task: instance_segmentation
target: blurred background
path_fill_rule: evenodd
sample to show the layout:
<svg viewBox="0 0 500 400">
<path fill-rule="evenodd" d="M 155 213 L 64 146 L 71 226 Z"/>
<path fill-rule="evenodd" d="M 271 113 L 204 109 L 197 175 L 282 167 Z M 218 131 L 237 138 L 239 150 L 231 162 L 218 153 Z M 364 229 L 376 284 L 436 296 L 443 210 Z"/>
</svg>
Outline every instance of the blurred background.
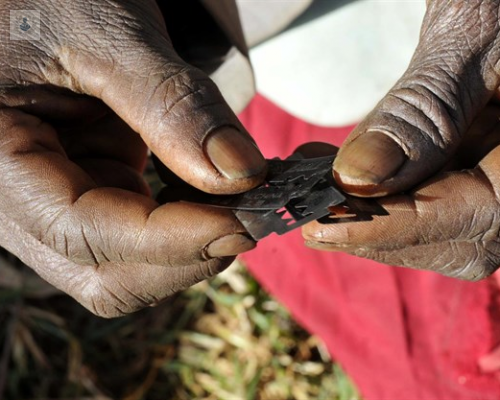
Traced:
<svg viewBox="0 0 500 400">
<path fill-rule="evenodd" d="M 0 281 L 0 398 L 4 400 L 39 399 L 90 399 L 94 400 L 121 399 L 125 400 L 206 399 L 242 400 L 247 399 L 296 399 L 355 400 L 360 398 L 349 379 L 330 357 L 322 342 L 299 327 L 287 311 L 252 279 L 241 264 L 236 263 L 214 280 L 202 283 L 156 307 L 123 318 L 108 320 L 95 317 L 70 298 L 54 289 L 5 252 L 0 259 L 1 276 Z"/>
</svg>

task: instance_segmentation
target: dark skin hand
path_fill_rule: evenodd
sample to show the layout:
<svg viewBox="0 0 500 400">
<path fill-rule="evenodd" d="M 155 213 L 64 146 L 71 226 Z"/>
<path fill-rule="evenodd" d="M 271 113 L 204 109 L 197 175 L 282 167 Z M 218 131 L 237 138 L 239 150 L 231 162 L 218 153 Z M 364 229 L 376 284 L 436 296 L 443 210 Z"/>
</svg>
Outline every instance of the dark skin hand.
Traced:
<svg viewBox="0 0 500 400">
<path fill-rule="evenodd" d="M 141 176 L 149 147 L 167 167 L 191 185 L 208 192 L 229 194 L 249 190 L 260 183 L 265 173 L 265 161 L 212 82 L 206 75 L 182 61 L 173 50 L 162 15 L 154 0 L 103 0 L 81 1 L 57 0 L 3 1 L 0 10 L 2 42 L 0 48 L 0 244 L 16 255 L 48 281 L 69 294 L 94 313 L 106 317 L 119 316 L 156 303 L 168 296 L 224 269 L 235 255 L 255 247 L 231 212 L 183 203 L 159 204 L 150 197 L 148 188 Z M 10 9 L 41 10 L 41 41 L 10 41 L 8 32 Z"/>
<path fill-rule="evenodd" d="M 303 232 L 307 245 L 317 249 L 342 251 L 388 264 L 436 271 L 443 274 L 469 280 L 477 280 L 488 276 L 500 266 L 500 109 L 498 105 L 500 78 L 500 0 L 474 0 L 462 1 L 430 0 L 418 47 L 407 72 L 367 118 L 354 130 L 340 150 L 334 165 L 334 174 L 339 184 L 347 191 L 358 196 L 379 197 L 408 191 L 406 194 L 384 197 L 378 201 L 389 211 L 390 216 L 378 217 L 372 222 L 321 225 L 316 222 L 306 226 Z"/>
</svg>

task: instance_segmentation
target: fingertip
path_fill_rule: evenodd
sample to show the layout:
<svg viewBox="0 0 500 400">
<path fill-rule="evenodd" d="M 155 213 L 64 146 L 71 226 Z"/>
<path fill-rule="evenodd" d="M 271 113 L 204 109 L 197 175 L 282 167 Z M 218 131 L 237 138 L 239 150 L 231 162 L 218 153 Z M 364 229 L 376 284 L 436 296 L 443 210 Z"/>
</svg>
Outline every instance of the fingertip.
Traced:
<svg viewBox="0 0 500 400">
<path fill-rule="evenodd" d="M 309 223 L 302 227 L 302 236 L 305 241 L 305 246 L 320 249 L 324 249 L 338 247 L 345 247 L 349 242 L 349 235 L 345 229 L 345 223 L 341 224 L 324 224 L 314 220 L 313 222 Z"/>
<path fill-rule="evenodd" d="M 307 224 L 302 227 L 302 236 L 306 241 L 307 242 L 312 242 L 321 241 L 325 235 L 324 235 L 323 231 L 319 222 L 315 221 L 314 221 Z"/>
<path fill-rule="evenodd" d="M 350 193 L 362 196 L 367 196 L 380 195 L 380 190 L 379 185 L 394 177 L 406 162 L 407 157 L 403 149 L 389 136 L 385 133 L 380 131 L 369 131 L 359 136 L 354 140 L 341 148 L 334 162 L 334 176 L 340 186 Z"/>
<path fill-rule="evenodd" d="M 186 158 L 170 159 L 170 167 L 167 168 L 168 158 L 164 161 L 157 156 L 153 158 L 158 173 L 162 181 L 171 187 L 179 188 L 191 185 L 204 192 L 219 195 L 226 195 L 242 193 L 252 189 L 263 183 L 267 173 L 267 163 L 257 147 L 248 134 L 231 127 L 223 127 L 207 135 L 201 146 L 202 156 L 188 164 L 192 168 L 183 168 L 182 164 L 186 163 Z"/>
<path fill-rule="evenodd" d="M 304 243 L 306 247 L 310 248 L 310 249 L 323 251 L 336 252 L 344 252 L 347 250 L 347 246 L 344 246 L 331 243 L 327 243 L 319 242 L 311 240 L 306 240 Z"/>
<path fill-rule="evenodd" d="M 297 155 L 307 158 L 323 157 L 337 155 L 339 148 L 331 144 L 323 142 L 309 142 L 298 146 L 292 154 Z"/>
<path fill-rule="evenodd" d="M 256 242 L 243 234 L 233 234 L 217 239 L 208 245 L 203 252 L 204 256 L 207 260 L 215 258 L 235 256 L 253 249 L 257 246 Z"/>
</svg>

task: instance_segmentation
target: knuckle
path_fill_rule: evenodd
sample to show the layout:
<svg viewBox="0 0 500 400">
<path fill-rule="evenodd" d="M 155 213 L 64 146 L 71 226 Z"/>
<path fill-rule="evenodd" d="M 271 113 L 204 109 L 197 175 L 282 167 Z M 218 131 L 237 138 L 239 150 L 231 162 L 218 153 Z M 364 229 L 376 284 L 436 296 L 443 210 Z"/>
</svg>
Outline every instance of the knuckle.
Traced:
<svg viewBox="0 0 500 400">
<path fill-rule="evenodd" d="M 71 290 L 71 293 L 79 303 L 95 315 L 104 318 L 110 318 L 113 316 L 119 316 L 118 308 L 115 305 L 115 299 L 106 299 L 102 289 L 102 284 L 95 269 L 92 271 L 88 269 L 89 274 L 81 274 L 78 280 L 76 287 Z M 114 312 L 110 312 L 110 310 L 114 310 Z"/>
<path fill-rule="evenodd" d="M 175 133 L 181 125 L 186 124 L 188 115 L 191 119 L 193 112 L 207 114 L 211 112 L 210 108 L 219 106 L 224 103 L 222 96 L 213 81 L 201 71 L 170 59 L 163 62 L 153 61 L 154 66 L 148 73 L 147 77 L 137 76 L 137 82 L 132 85 L 137 88 L 138 96 L 147 100 L 153 107 L 139 107 L 135 118 L 148 132 L 163 131 L 167 130 Z M 220 118 L 224 119 L 224 113 L 219 112 Z M 198 118 L 199 124 L 204 118 Z"/>
<path fill-rule="evenodd" d="M 167 117 L 176 115 L 179 108 L 189 107 L 190 111 L 198 111 L 212 103 L 222 102 L 222 98 L 216 86 L 211 79 L 202 72 L 192 68 L 182 66 L 179 70 L 164 76 L 154 91 L 163 96 L 164 110 L 164 116 Z"/>
<path fill-rule="evenodd" d="M 175 62 L 167 62 L 155 69 L 157 73 L 147 77 L 146 88 L 144 88 L 144 80 L 139 96 L 148 100 L 152 107 L 142 107 L 138 108 L 137 120 L 144 131 L 148 131 L 149 147 L 165 147 L 165 140 L 173 140 L 182 138 L 183 142 L 191 142 L 193 146 L 199 146 L 201 139 L 216 128 L 220 126 L 235 124 L 236 119 L 226 104 L 219 90 L 213 81 L 200 70 Z M 169 136 L 165 137 L 164 132 L 169 132 Z"/>
<path fill-rule="evenodd" d="M 169 292 L 165 296 L 169 296 L 178 292 L 186 289 L 200 282 L 213 277 L 226 269 L 232 263 L 233 259 L 232 257 L 226 257 L 228 258 L 213 259 L 193 265 L 182 267 L 182 270 L 180 278 L 176 280 L 176 284 L 169 288 Z"/>
<path fill-rule="evenodd" d="M 486 278 L 495 272 L 500 265 L 500 246 L 496 243 L 490 241 L 486 242 L 464 243 L 461 245 L 450 243 L 449 261 L 444 267 L 442 266 L 436 271 L 451 277 L 469 281 L 478 281 Z"/>
<path fill-rule="evenodd" d="M 431 78 L 427 72 L 421 72 L 412 76 L 410 80 L 404 82 L 403 87 L 393 89 L 381 108 L 381 112 L 389 114 L 389 117 L 418 129 L 412 131 L 412 135 L 416 133 L 421 134 L 420 143 L 430 145 L 444 154 L 450 144 L 458 139 L 460 123 L 462 119 L 461 102 L 455 94 L 451 92 L 450 86 L 439 82 L 438 78 Z M 404 134 L 405 128 L 399 131 Z M 420 139 L 411 137 L 414 141 Z"/>
<path fill-rule="evenodd" d="M 84 223 L 76 218 L 73 214 L 71 206 L 64 206 L 59 210 L 59 214 L 51 217 L 51 221 L 44 224 L 45 228 L 41 230 L 38 236 L 40 241 L 51 248 L 64 257 L 74 263 L 79 265 L 96 267 L 104 263 L 109 262 L 111 257 L 108 253 L 106 241 L 102 236 L 99 229 L 99 223 L 94 221 L 88 221 Z"/>
<path fill-rule="evenodd" d="M 457 269 L 447 275 L 451 277 L 458 278 L 463 280 L 472 281 L 478 281 L 486 278 L 493 274 L 496 270 L 500 264 L 498 260 L 496 261 L 488 259 L 480 260 L 475 260 L 475 259 L 468 262 L 464 265 Z"/>
</svg>

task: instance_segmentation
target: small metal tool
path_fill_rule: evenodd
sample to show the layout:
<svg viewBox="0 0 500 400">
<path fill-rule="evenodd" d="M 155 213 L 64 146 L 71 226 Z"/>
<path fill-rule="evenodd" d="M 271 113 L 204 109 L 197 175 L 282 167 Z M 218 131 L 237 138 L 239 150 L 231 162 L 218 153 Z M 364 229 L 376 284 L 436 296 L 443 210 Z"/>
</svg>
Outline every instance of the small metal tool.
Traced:
<svg viewBox="0 0 500 400">
<path fill-rule="evenodd" d="M 387 215 L 386 211 L 374 200 L 355 198 L 346 194 L 336 186 L 332 174 L 332 164 L 334 156 L 309 159 L 299 159 L 292 157 L 285 160 L 273 159 L 268 161 L 268 173 L 264 184 L 243 194 L 225 196 L 202 194 L 186 200 L 193 202 L 231 209 L 248 232 L 255 240 L 259 240 L 274 232 L 281 235 L 297 228 L 311 221 L 318 220 L 322 223 L 335 223 L 349 221 L 371 220 L 374 215 Z"/>
</svg>

